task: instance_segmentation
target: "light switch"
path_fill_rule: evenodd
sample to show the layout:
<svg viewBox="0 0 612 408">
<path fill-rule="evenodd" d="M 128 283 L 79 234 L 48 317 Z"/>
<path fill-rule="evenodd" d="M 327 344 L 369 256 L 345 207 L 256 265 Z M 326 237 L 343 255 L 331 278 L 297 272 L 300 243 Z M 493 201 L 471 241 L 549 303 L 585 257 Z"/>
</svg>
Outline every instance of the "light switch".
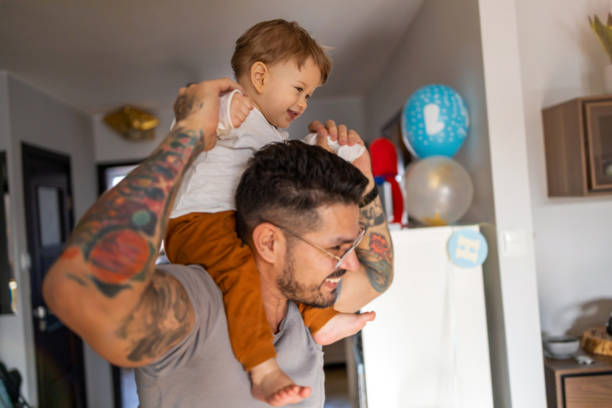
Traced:
<svg viewBox="0 0 612 408">
<path fill-rule="evenodd" d="M 502 231 L 503 249 L 503 255 L 510 257 L 516 257 L 525 255 L 527 252 L 527 231 L 520 229 L 515 230 L 510 230 Z"/>
</svg>

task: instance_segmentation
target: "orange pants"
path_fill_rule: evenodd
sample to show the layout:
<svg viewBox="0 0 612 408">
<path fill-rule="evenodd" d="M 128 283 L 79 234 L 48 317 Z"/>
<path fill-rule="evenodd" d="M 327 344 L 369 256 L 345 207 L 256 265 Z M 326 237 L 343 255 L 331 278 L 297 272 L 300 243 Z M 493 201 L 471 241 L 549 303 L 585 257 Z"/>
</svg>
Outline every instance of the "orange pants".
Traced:
<svg viewBox="0 0 612 408">
<path fill-rule="evenodd" d="M 228 324 L 229 335 L 234 354 L 247 371 L 266 360 L 276 357 L 273 341 L 273 333 L 269 326 L 263 304 L 259 275 L 250 248 L 242 243 L 235 230 L 235 211 L 225 211 L 217 213 L 191 213 L 169 220 L 164 245 L 167 257 L 172 263 L 183 264 L 200 264 L 206 269 L 222 292 Z M 306 325 L 313 334 L 338 313 L 332 308 L 315 308 L 303 305 L 298 305 Z"/>
</svg>

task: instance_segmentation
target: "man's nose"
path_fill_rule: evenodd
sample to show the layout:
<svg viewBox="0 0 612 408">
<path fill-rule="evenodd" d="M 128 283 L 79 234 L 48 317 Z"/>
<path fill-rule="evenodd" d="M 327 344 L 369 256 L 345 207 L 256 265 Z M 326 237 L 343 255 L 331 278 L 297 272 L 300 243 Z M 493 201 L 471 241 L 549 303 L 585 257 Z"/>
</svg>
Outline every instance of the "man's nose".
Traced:
<svg viewBox="0 0 612 408">
<path fill-rule="evenodd" d="M 358 268 L 360 262 L 356 254 L 356 250 L 354 249 L 347 255 L 343 261 L 339 266 L 339 269 L 345 269 L 348 271 L 356 271 Z"/>
</svg>

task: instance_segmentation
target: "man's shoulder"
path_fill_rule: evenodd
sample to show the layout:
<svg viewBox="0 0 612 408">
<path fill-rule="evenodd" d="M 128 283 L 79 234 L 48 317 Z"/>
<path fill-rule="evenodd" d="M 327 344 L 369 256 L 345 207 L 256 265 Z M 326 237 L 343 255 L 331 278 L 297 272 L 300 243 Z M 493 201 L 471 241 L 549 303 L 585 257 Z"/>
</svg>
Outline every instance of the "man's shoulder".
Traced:
<svg viewBox="0 0 612 408">
<path fill-rule="evenodd" d="M 211 287 L 218 290 L 214 282 L 206 270 L 201 265 L 188 265 L 168 263 L 161 263 L 156 265 L 156 269 L 160 270 L 171 275 L 187 288 L 188 290 L 191 285 Z"/>
<path fill-rule="evenodd" d="M 143 396 L 143 406 L 156 406 L 145 402 L 153 401 L 157 395 L 164 395 L 166 401 L 182 400 L 182 406 L 208 406 L 241 407 L 263 407 L 264 405 L 252 399 L 248 377 L 232 352 L 221 293 L 206 271 L 200 266 L 168 265 L 157 266 L 172 276 L 184 287 L 187 294 L 192 300 L 197 317 L 194 329 L 183 342 L 156 363 L 148 367 L 137 370 L 137 381 L 139 385 L 139 391 Z M 324 395 L 323 357 L 320 346 L 314 342 L 299 313 L 297 306 L 290 302 L 287 315 L 278 333 L 274 336 L 278 362 L 293 380 L 310 386 L 313 391 L 312 396 L 295 407 L 319 408 L 323 405 Z M 177 394 L 176 389 L 189 389 L 189 398 Z"/>
<path fill-rule="evenodd" d="M 165 264 L 157 264 L 155 273 L 161 273 L 174 280 L 173 285 L 180 285 L 182 295 L 182 299 L 175 299 L 173 303 L 159 304 L 158 308 L 176 308 L 178 301 L 189 304 L 193 313 L 193 323 L 188 331 L 184 332 L 181 341 L 169 350 L 149 367 L 155 372 L 162 367 L 166 367 L 172 362 L 176 363 L 188 360 L 183 357 L 187 355 L 193 355 L 202 350 L 202 346 L 208 342 L 209 338 L 215 334 L 225 322 L 225 316 L 221 292 L 210 276 L 202 267 L 195 265 Z M 171 289 L 159 287 L 158 292 Z"/>
<path fill-rule="evenodd" d="M 187 294 L 197 316 L 201 314 L 204 309 L 216 314 L 222 306 L 222 296 L 220 290 L 209 275 L 204 268 L 198 265 L 184 265 L 167 263 L 169 264 L 158 264 L 156 268 L 168 274 L 178 281 L 184 289 Z"/>
</svg>

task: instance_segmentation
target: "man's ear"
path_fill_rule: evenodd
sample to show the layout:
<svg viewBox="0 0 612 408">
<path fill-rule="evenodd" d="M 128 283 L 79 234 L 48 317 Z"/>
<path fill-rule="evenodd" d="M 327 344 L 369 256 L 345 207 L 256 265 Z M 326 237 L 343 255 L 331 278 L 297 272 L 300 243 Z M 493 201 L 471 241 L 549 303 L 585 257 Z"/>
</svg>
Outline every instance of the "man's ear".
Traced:
<svg viewBox="0 0 612 408">
<path fill-rule="evenodd" d="M 254 249 L 261 258 L 270 263 L 276 263 L 280 255 L 285 251 L 280 249 L 284 244 L 284 238 L 280 232 L 279 228 L 269 223 L 265 222 L 255 226 L 252 235 L 252 240 Z"/>
<path fill-rule="evenodd" d="M 260 61 L 257 61 L 251 65 L 250 72 L 250 76 L 251 82 L 253 86 L 258 93 L 262 93 L 264 88 L 267 83 L 269 75 L 269 70 L 266 64 Z"/>
</svg>

